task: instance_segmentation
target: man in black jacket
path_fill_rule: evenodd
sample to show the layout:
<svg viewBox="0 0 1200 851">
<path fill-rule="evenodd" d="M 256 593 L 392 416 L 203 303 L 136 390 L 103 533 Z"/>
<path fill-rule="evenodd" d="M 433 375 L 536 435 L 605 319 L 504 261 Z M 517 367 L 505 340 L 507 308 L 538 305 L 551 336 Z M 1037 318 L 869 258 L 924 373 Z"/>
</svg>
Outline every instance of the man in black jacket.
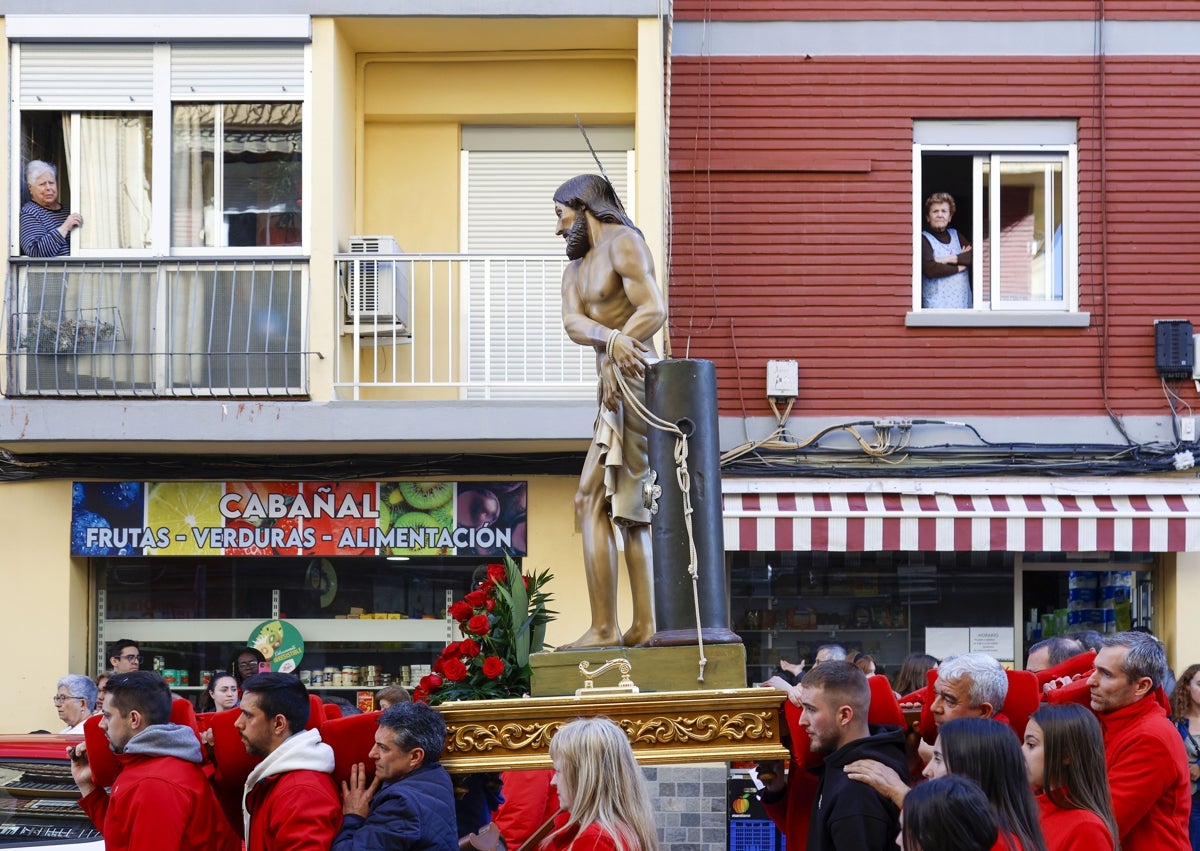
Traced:
<svg viewBox="0 0 1200 851">
<path fill-rule="evenodd" d="M 812 751 L 825 755 L 824 765 L 816 769 L 819 781 L 808 833 L 807 851 L 884 851 L 893 847 L 899 830 L 898 809 L 893 803 L 866 785 L 849 779 L 843 769 L 850 762 L 860 759 L 874 759 L 892 768 L 903 777 L 908 773 L 903 732 L 897 727 L 867 727 L 870 690 L 865 674 L 854 665 L 844 661 L 828 661 L 808 671 L 799 685 L 802 714 L 799 724 L 808 732 Z M 786 793 L 786 779 L 777 776 L 763 791 L 762 799 L 766 804 L 781 799 Z"/>
</svg>

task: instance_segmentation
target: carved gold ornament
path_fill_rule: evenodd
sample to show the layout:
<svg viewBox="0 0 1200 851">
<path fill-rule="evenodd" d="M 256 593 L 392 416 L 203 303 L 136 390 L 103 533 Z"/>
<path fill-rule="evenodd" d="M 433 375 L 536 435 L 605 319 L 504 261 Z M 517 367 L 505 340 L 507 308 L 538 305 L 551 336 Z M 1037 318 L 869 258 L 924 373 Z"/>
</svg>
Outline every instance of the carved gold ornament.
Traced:
<svg viewBox="0 0 1200 851">
<path fill-rule="evenodd" d="M 781 741 L 783 693 L 769 688 L 742 689 L 647 693 L 617 696 L 553 697 L 444 703 L 438 707 L 447 721 L 448 733 L 442 762 L 451 772 L 486 771 L 550 767 L 549 742 L 559 727 L 578 717 L 607 716 L 626 732 L 640 765 L 780 759 L 788 755 Z"/>
</svg>

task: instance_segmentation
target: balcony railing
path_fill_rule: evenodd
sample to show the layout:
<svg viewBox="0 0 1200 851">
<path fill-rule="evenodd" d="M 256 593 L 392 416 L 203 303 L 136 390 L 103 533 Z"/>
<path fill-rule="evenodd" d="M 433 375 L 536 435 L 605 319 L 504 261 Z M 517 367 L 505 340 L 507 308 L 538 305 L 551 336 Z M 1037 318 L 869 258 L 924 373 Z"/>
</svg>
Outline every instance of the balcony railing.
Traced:
<svg viewBox="0 0 1200 851">
<path fill-rule="evenodd" d="M 7 360 L 6 396 L 127 397 L 280 397 L 308 395 L 307 349 L 308 271 L 306 261 L 246 259 L 97 260 L 74 258 L 39 260 L 14 257 L 6 296 Z"/>
<path fill-rule="evenodd" d="M 12 258 L 5 304 L 7 369 L 4 393 L 9 396 L 98 397 L 304 397 L 310 394 L 307 354 L 311 321 L 328 321 L 329 313 L 311 310 L 307 261 L 213 258 L 150 260 L 63 258 L 48 260 Z M 560 255 L 346 254 L 336 255 L 338 340 L 333 357 L 334 395 L 340 398 L 557 400 L 595 398 L 595 355 L 566 338 L 561 319 L 561 277 L 566 260 Z"/>
<path fill-rule="evenodd" d="M 561 279 L 566 260 L 562 255 L 393 254 L 354 254 L 336 255 L 343 344 L 338 346 L 335 367 L 335 393 L 342 398 L 583 399 L 595 397 L 595 353 L 567 339 L 561 317 Z"/>
</svg>

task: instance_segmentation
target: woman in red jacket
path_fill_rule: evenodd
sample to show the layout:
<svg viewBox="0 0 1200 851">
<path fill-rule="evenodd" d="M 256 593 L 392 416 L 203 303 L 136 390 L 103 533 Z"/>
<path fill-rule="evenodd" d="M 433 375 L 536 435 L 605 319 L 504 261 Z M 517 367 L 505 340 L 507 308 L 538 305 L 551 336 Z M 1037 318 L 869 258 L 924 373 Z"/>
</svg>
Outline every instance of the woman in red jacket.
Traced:
<svg viewBox="0 0 1200 851">
<path fill-rule="evenodd" d="M 1041 824 L 1048 851 L 1110 851 L 1116 847 L 1117 830 L 1113 814 L 1100 726 L 1092 712 L 1078 703 L 1045 704 L 1030 717 L 1026 728 L 1022 750 L 1028 769 L 1030 782 L 1036 792 Z"/>
<path fill-rule="evenodd" d="M 656 827 L 642 773 L 635 760 L 626 734 L 606 717 L 576 719 L 559 729 L 551 740 L 549 749 L 555 772 L 554 781 L 562 806 L 570 811 L 569 816 L 539 847 L 547 851 L 657 851 Z"/>
</svg>

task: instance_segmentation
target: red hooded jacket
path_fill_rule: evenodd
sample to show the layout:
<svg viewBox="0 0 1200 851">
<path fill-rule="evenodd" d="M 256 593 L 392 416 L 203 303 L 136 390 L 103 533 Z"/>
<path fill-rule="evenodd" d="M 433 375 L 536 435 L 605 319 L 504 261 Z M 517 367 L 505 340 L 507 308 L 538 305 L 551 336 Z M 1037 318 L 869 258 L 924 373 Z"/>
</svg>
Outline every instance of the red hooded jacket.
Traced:
<svg viewBox="0 0 1200 851">
<path fill-rule="evenodd" d="M 246 851 L 301 851 L 329 848 L 342 823 L 342 805 L 331 775 L 334 765 L 334 753 L 316 730 L 306 730 L 290 737 L 252 770 L 246 782 L 244 818 L 248 821 Z"/>
<path fill-rule="evenodd" d="M 201 767 L 200 745 L 192 729 L 175 724 L 151 725 L 130 739 L 124 752 L 114 756 L 121 769 L 108 793 L 101 785 L 78 802 L 104 836 L 106 851 L 239 851 L 241 844 L 224 815 Z"/>
</svg>

